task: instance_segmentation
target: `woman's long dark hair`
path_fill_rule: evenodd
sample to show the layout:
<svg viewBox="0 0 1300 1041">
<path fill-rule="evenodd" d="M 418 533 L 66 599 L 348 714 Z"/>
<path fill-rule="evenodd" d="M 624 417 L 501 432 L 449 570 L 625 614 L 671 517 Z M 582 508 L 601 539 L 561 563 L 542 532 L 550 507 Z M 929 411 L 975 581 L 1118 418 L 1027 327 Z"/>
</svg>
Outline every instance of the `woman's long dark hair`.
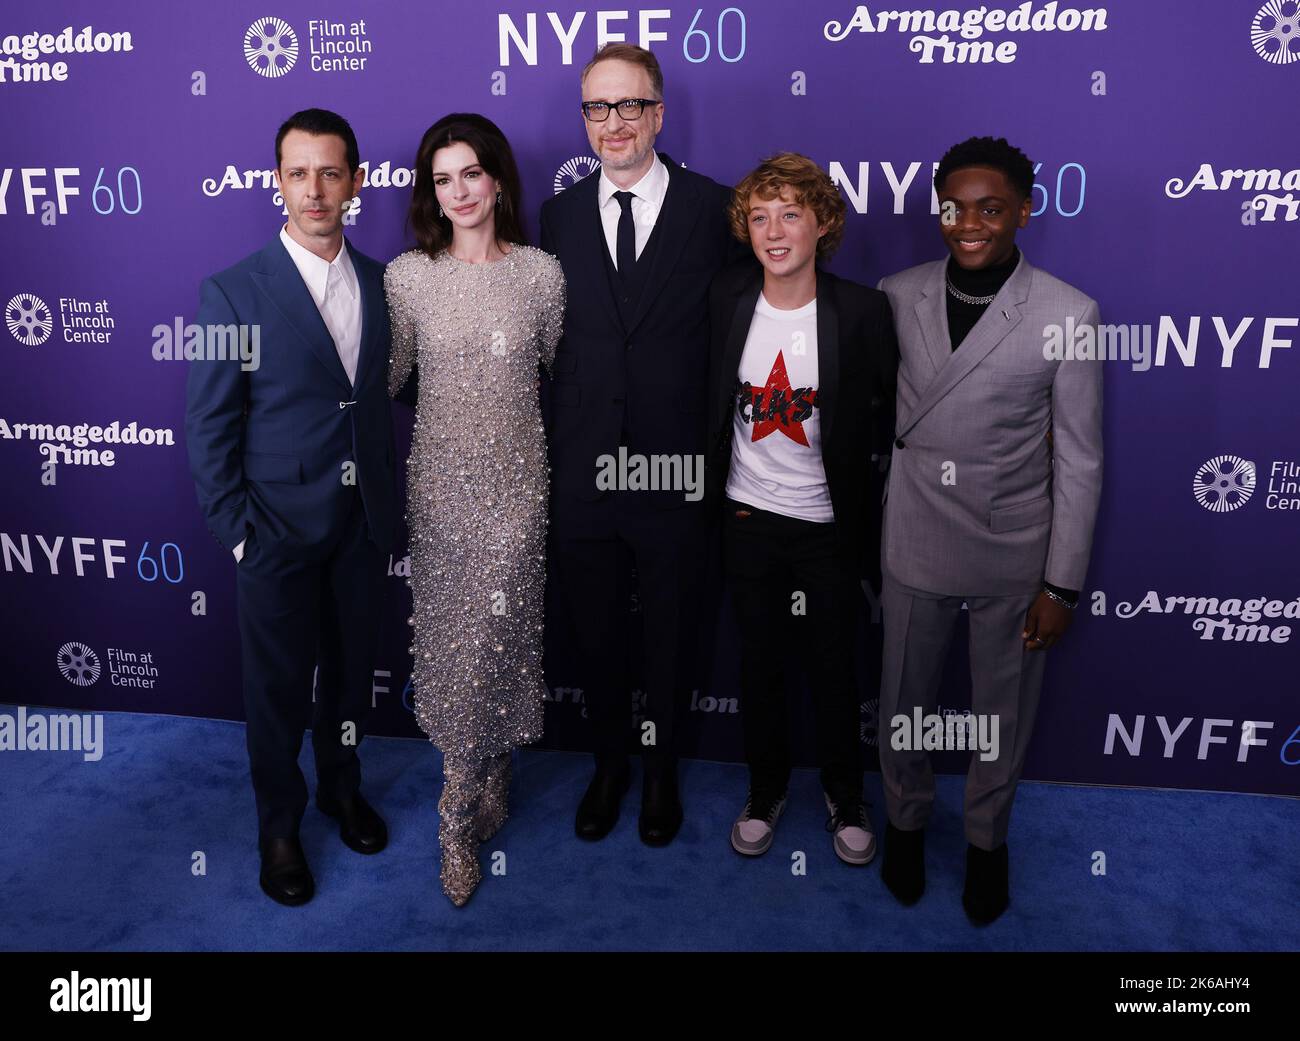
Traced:
<svg viewBox="0 0 1300 1041">
<path fill-rule="evenodd" d="M 415 179 L 408 217 L 418 248 L 433 259 L 452 242 L 452 223 L 446 215 L 440 216 L 432 174 L 432 158 L 436 151 L 456 142 L 463 142 L 472 149 L 484 171 L 496 181 L 501 193 L 501 202 L 495 209 L 495 235 L 498 243 L 526 244 L 519 216 L 522 208 L 520 177 L 510 145 L 499 128 L 484 116 L 471 113 L 453 113 L 442 118 L 426 131 L 420 143 L 415 164 Z"/>
</svg>

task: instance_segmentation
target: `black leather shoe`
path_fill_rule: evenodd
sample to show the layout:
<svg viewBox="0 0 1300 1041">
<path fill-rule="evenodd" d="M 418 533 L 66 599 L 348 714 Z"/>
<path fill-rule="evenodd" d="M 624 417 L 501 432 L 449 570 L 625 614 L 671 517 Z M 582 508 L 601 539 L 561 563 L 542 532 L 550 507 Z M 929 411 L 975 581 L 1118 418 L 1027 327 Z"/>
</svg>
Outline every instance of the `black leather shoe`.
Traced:
<svg viewBox="0 0 1300 1041">
<path fill-rule="evenodd" d="M 962 900 L 964 909 L 973 924 L 981 926 L 989 924 L 1000 916 L 1009 905 L 1009 886 L 1008 877 L 1009 855 L 1008 846 L 1004 843 L 991 852 L 968 844 L 965 882 Z"/>
<path fill-rule="evenodd" d="M 924 829 L 902 830 L 887 822 L 882 869 L 882 879 L 895 898 L 906 907 L 915 904 L 923 894 L 925 886 L 924 841 Z"/>
<path fill-rule="evenodd" d="M 647 845 L 661 847 L 670 844 L 682 824 L 683 812 L 679 797 L 677 781 L 676 760 L 670 757 L 647 757 L 645 761 L 639 829 L 641 840 Z"/>
<path fill-rule="evenodd" d="M 333 802 L 322 799 L 318 792 L 317 806 L 323 813 L 340 820 L 340 836 L 348 847 L 361 854 L 376 854 L 386 847 L 388 839 L 387 829 L 383 820 L 359 792 L 347 800 Z"/>
<path fill-rule="evenodd" d="M 270 898 L 285 906 L 297 906 L 307 903 L 314 894 L 314 881 L 299 841 L 296 837 L 264 839 L 260 840 L 261 867 L 259 882 L 262 889 Z"/>
<path fill-rule="evenodd" d="M 601 840 L 610 832 L 618 820 L 622 798 L 630 786 L 630 772 L 625 763 L 621 768 L 599 764 L 579 806 L 575 821 L 575 830 L 578 837 L 591 841 Z"/>
</svg>

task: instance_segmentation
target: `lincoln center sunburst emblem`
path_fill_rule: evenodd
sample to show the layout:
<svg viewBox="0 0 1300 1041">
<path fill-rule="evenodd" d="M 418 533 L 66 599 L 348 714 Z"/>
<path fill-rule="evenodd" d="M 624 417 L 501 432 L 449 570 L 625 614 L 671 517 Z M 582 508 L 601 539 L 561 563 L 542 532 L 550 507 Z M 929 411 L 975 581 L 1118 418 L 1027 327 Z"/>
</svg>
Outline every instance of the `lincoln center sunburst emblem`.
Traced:
<svg viewBox="0 0 1300 1041">
<path fill-rule="evenodd" d="M 1300 3 L 1295 0 L 1270 0 L 1257 13 L 1252 24 L 1251 35 L 1252 43 L 1259 56 L 1272 63 L 1287 64 L 1300 59 Z"/>
<path fill-rule="evenodd" d="M 78 686 L 89 686 L 96 682 L 100 675 L 101 667 L 97 656 L 85 643 L 70 641 L 61 646 L 57 654 L 57 664 L 62 675 L 70 682 Z"/>
<path fill-rule="evenodd" d="M 588 156 L 579 156 L 569 160 L 562 165 L 555 176 L 554 183 L 554 193 L 558 194 L 565 189 L 594 172 L 601 166 L 599 160 Z"/>
<path fill-rule="evenodd" d="M 21 343 L 27 346 L 39 346 L 48 340 L 53 327 L 52 314 L 46 304 L 39 298 L 29 293 L 21 293 L 14 296 L 5 307 L 5 320 L 11 334 Z"/>
<path fill-rule="evenodd" d="M 877 746 L 879 734 L 879 699 L 871 699 L 860 704 L 860 738 L 862 742 L 870 746 Z"/>
<path fill-rule="evenodd" d="M 1256 484 L 1256 464 L 1231 455 L 1221 455 L 1206 462 L 1197 471 L 1194 479 L 1193 490 L 1197 501 L 1206 509 L 1215 512 L 1226 512 L 1238 509 L 1250 499 Z"/>
<path fill-rule="evenodd" d="M 273 78 L 281 76 L 290 71 L 296 62 L 299 47 L 295 32 L 289 24 L 279 18 L 265 17 L 254 22 L 248 29 L 244 38 L 244 51 L 246 59 L 253 70 L 261 75 Z"/>
</svg>

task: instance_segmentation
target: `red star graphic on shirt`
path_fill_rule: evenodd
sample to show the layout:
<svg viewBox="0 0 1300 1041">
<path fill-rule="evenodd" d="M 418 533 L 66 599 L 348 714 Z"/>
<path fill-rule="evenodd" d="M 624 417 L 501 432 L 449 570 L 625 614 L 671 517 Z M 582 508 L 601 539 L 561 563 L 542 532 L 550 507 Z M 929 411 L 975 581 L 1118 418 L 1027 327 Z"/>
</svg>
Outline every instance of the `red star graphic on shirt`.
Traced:
<svg viewBox="0 0 1300 1041">
<path fill-rule="evenodd" d="M 757 442 L 777 429 L 799 445 L 810 446 L 801 421 L 791 421 L 789 417 L 793 395 L 782 352 L 779 350 L 763 390 L 753 390 L 753 413 L 771 415 L 774 418 L 756 418 L 753 424 L 751 442 Z M 815 398 L 809 395 L 809 404 L 815 403 Z"/>
</svg>

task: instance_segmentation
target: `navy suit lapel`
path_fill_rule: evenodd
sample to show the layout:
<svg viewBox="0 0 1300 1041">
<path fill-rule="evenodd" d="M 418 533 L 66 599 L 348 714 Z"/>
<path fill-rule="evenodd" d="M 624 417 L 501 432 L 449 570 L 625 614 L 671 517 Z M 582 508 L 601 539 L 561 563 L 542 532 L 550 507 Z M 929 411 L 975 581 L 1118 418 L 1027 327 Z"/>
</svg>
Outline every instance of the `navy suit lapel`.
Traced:
<svg viewBox="0 0 1300 1041">
<path fill-rule="evenodd" d="M 669 172 L 669 184 L 652 235 L 659 236 L 634 315 L 626 331 L 630 336 L 647 314 L 651 305 L 663 289 L 679 258 L 699 214 L 698 193 L 693 183 L 681 175 L 680 169 L 665 153 L 658 153 Z"/>
<path fill-rule="evenodd" d="M 338 355 L 338 351 L 307 287 L 278 235 L 262 252 L 262 267 L 249 276 L 309 348 L 314 356 L 350 394 L 352 387 Z"/>
<path fill-rule="evenodd" d="M 349 254 L 357 279 L 360 296 L 362 329 L 354 390 L 361 387 L 364 379 L 375 360 L 383 318 L 381 303 L 383 299 L 382 278 L 372 274 L 372 265 L 355 248 L 348 244 Z"/>
</svg>

